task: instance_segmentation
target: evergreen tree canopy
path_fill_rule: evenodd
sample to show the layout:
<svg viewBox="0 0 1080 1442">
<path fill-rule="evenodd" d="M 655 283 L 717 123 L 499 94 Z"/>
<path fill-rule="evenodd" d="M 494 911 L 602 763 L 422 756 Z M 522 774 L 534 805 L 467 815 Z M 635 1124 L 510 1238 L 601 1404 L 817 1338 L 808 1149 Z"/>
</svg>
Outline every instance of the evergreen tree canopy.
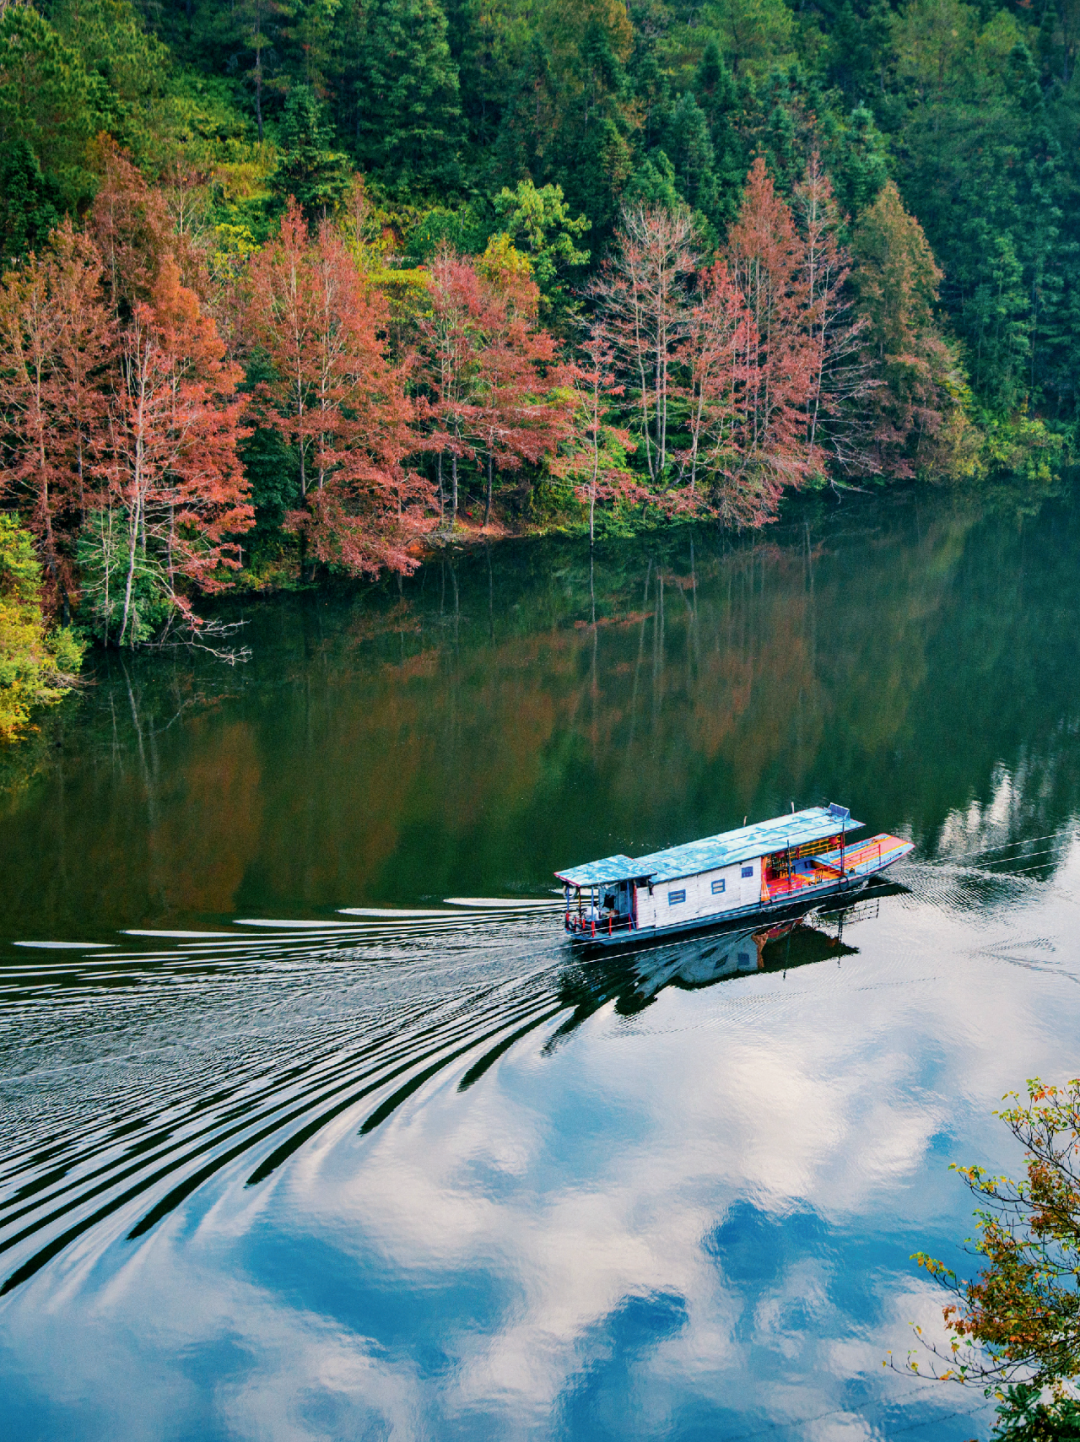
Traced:
<svg viewBox="0 0 1080 1442">
<path fill-rule="evenodd" d="M 13 259 L 41 245 L 61 218 L 56 205 L 54 188 L 46 181 L 36 155 L 25 137 L 18 136 L 0 151 L 0 259 Z"/>
<path fill-rule="evenodd" d="M 296 200 L 309 223 L 332 212 L 342 201 L 349 187 L 350 175 L 346 156 L 329 148 L 331 132 L 325 120 L 323 109 L 310 87 L 299 83 L 291 90 L 287 99 L 280 134 L 281 156 L 271 180 L 271 188 L 282 204 L 290 197 Z"/>
<path fill-rule="evenodd" d="M 19 186 L 35 188 L 37 172 L 54 188 L 64 205 L 73 207 L 92 195 L 94 182 L 89 166 L 88 147 L 97 131 L 106 127 L 109 107 L 107 89 L 99 79 L 90 76 L 76 51 L 64 42 L 54 28 L 31 7 L 10 5 L 0 13 L 0 144 L 16 171 L 28 165 L 26 150 L 33 155 L 37 170 L 32 165 Z"/>
<path fill-rule="evenodd" d="M 365 167 L 375 170 L 389 187 L 402 194 L 412 185 L 426 191 L 456 186 L 460 178 L 458 159 L 461 131 L 461 118 L 458 73 L 449 48 L 447 18 L 438 0 L 376 0 L 368 16 L 358 63 L 360 77 L 356 126 L 358 156 Z"/>
<path fill-rule="evenodd" d="M 587 217 L 573 217 L 565 203 L 561 186 L 549 185 L 539 189 L 529 180 L 524 180 L 512 191 L 505 187 L 493 202 L 501 228 L 529 258 L 533 275 L 542 294 L 550 301 L 565 292 L 564 280 L 567 273 L 586 265 L 590 258 L 590 251 L 578 249 L 574 242 L 591 228 Z"/>
</svg>

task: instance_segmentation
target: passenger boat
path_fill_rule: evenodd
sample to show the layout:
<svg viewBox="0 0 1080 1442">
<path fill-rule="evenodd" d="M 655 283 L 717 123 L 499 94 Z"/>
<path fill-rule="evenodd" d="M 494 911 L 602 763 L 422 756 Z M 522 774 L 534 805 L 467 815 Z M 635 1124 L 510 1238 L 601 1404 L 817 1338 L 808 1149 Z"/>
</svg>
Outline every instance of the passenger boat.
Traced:
<svg viewBox="0 0 1080 1442">
<path fill-rule="evenodd" d="M 846 807 L 834 804 L 810 808 L 636 858 L 617 855 L 555 873 L 565 889 L 565 928 L 573 941 L 608 946 L 695 930 L 733 920 L 800 909 L 859 888 L 914 849 L 911 842 L 883 833 L 852 845 L 848 834 L 863 828 Z"/>
</svg>

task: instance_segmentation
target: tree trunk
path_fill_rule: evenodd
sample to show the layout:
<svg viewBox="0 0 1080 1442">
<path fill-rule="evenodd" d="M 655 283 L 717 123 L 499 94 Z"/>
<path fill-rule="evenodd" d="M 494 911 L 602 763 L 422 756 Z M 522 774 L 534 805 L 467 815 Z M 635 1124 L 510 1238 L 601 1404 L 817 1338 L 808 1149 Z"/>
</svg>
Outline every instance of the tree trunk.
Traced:
<svg viewBox="0 0 1080 1442">
<path fill-rule="evenodd" d="M 493 477 L 493 458 L 489 452 L 487 459 L 487 485 L 485 511 L 483 524 L 486 529 L 489 521 L 492 499 Z"/>
<path fill-rule="evenodd" d="M 126 636 L 131 605 L 136 554 L 139 532 L 139 508 L 137 504 L 130 520 L 130 533 L 128 551 L 127 572 L 121 626 L 117 644 L 122 647 Z"/>
<path fill-rule="evenodd" d="M 167 571 L 169 583 L 170 601 L 175 595 L 175 578 L 174 555 L 175 527 L 175 504 L 169 503 L 169 524 L 167 546 Z"/>
<path fill-rule="evenodd" d="M 85 525 L 87 512 L 85 495 L 83 440 L 83 433 L 80 425 L 77 431 L 77 469 L 78 481 L 80 525 Z"/>
<path fill-rule="evenodd" d="M 262 80 L 261 47 L 256 51 L 255 82 L 256 114 L 258 140 L 261 145 L 263 141 L 263 120 L 261 100 Z"/>
</svg>

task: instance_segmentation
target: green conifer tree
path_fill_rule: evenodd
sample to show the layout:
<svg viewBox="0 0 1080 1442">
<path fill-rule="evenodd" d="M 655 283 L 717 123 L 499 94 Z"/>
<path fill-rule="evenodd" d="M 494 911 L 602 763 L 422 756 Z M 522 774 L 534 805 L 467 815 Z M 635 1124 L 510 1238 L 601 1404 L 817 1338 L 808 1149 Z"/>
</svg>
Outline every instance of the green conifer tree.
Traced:
<svg viewBox="0 0 1080 1442">
<path fill-rule="evenodd" d="M 654 46 L 646 42 L 639 35 L 628 70 L 634 95 L 641 113 L 641 142 L 646 152 L 662 142 L 670 116 L 669 82 L 657 59 Z"/>
<path fill-rule="evenodd" d="M 919 222 L 904 207 L 895 184 L 889 180 L 855 231 L 853 247 L 856 261 L 853 277 L 858 312 L 865 322 L 864 356 L 879 384 L 868 400 L 875 418 L 874 445 L 879 469 L 886 475 L 904 476 L 922 473 L 935 477 L 960 474 L 971 467 L 974 438 L 966 420 L 963 402 L 968 382 L 955 347 L 944 340 L 934 312 L 942 275 Z"/>
<path fill-rule="evenodd" d="M 876 126 L 872 112 L 861 104 L 853 110 L 846 124 L 839 125 L 826 152 L 829 170 L 841 208 L 854 217 L 861 215 L 874 201 L 888 178 L 887 140 Z"/>
<path fill-rule="evenodd" d="M 695 98 L 707 121 L 713 149 L 717 196 L 713 218 L 719 224 L 732 223 L 737 214 L 750 159 L 748 148 L 737 124 L 740 105 L 739 85 L 725 64 L 716 41 L 711 38 L 706 45 L 694 81 Z"/>
<path fill-rule="evenodd" d="M 106 111 L 104 129 L 139 159 L 148 158 L 154 141 L 156 103 L 163 94 L 171 63 L 169 51 L 145 27 L 128 0 L 52 0 L 48 15 L 63 40 L 77 52 L 87 73 L 101 82 L 98 91 Z"/>
<path fill-rule="evenodd" d="M 542 36 L 534 33 L 530 39 L 521 62 L 514 76 L 497 142 L 498 170 L 513 183 L 527 177 L 539 184 L 548 179 L 553 171 L 556 118 L 554 79 L 551 54 Z"/>
<path fill-rule="evenodd" d="M 0 150 L 0 260 L 12 260 L 43 244 L 50 230 L 60 222 L 60 215 L 54 202 L 55 192 L 45 179 L 38 161 L 28 141 L 23 137 L 18 137 Z"/>
<path fill-rule="evenodd" d="M 586 214 L 598 231 L 613 225 L 627 171 L 623 141 L 629 128 L 627 110 L 628 88 L 619 32 L 611 27 L 608 16 L 601 13 L 587 16 L 578 48 L 561 56 L 561 68 L 555 177 L 562 186 L 572 210 Z"/>
<path fill-rule="evenodd" d="M 667 129 L 667 152 L 672 158 L 679 191 L 692 209 L 699 211 L 711 219 L 717 219 L 718 186 L 715 171 L 715 157 L 706 116 L 689 90 L 680 99 L 674 108 Z"/>
<path fill-rule="evenodd" d="M 299 84 L 292 87 L 287 98 L 281 129 L 281 156 L 271 180 L 272 190 L 282 207 L 290 196 L 296 199 L 310 225 L 332 213 L 342 201 L 350 185 L 350 174 L 346 155 L 330 149 L 331 134 L 320 103 L 309 85 Z"/>
<path fill-rule="evenodd" d="M 1076 334 L 1077 306 L 1080 301 L 1080 245 L 1062 223 L 1067 211 L 1077 216 L 1075 189 L 1065 173 L 1060 142 L 1051 126 L 1037 68 L 1026 45 L 1017 44 L 1009 55 L 1009 81 L 1019 114 L 1015 130 L 1023 161 L 1009 236 L 1024 269 L 1031 299 L 1027 385 L 1032 400 L 1038 405 L 1076 411 Z"/>
<path fill-rule="evenodd" d="M 28 5 L 10 5 L 0 13 L 0 153 L 11 154 L 17 171 L 19 164 L 13 157 L 23 142 L 30 149 L 42 173 L 44 184 L 55 192 L 58 206 L 72 209 L 90 199 L 95 183 L 87 162 L 87 146 L 94 135 L 107 124 L 108 97 L 102 80 L 89 76 L 77 52 L 65 43 L 48 22 Z M 27 176 L 24 183 L 32 189 L 37 181 Z"/>
<path fill-rule="evenodd" d="M 566 273 L 587 265 L 591 253 L 575 244 L 590 228 L 588 217 L 574 217 L 565 203 L 561 187 L 550 185 L 538 189 L 530 180 L 522 180 L 513 191 L 504 187 L 493 203 L 500 229 L 528 259 L 543 301 L 547 307 L 557 307 L 565 303 L 567 294 Z"/>
<path fill-rule="evenodd" d="M 674 166 L 665 152 L 658 148 L 638 166 L 629 178 L 623 197 L 627 204 L 639 203 L 650 209 L 658 208 L 674 213 L 685 210 Z"/>
<path fill-rule="evenodd" d="M 438 0 L 376 0 L 368 21 L 361 64 L 364 79 L 358 93 L 357 144 L 361 162 L 399 192 L 414 187 L 428 191 L 457 187 L 460 179 L 459 151 L 461 123 L 458 70 L 449 52 L 447 18 Z"/>
</svg>

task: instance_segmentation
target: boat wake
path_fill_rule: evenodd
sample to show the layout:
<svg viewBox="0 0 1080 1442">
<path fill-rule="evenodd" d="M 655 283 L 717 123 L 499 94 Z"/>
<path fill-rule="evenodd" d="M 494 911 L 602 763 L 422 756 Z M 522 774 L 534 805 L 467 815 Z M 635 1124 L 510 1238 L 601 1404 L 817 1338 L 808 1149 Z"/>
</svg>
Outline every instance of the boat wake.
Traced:
<svg viewBox="0 0 1080 1442">
<path fill-rule="evenodd" d="M 549 1050 L 607 1004 L 625 1016 L 644 1009 L 669 984 L 689 988 L 849 952 L 836 927 L 800 923 L 653 946 L 647 951 L 590 962 L 567 956 L 560 904 L 459 898 L 454 907 L 419 911 L 360 908 L 329 920 L 299 922 L 247 917 L 217 932 L 134 930 L 119 934 L 116 945 L 86 944 L 61 951 L 46 943 L 26 943 L 0 967 L 0 1066 L 5 1135 L 0 1166 L 0 1291 L 9 1292 L 84 1238 L 92 1251 L 116 1237 L 140 1238 L 219 1172 L 238 1185 L 263 1183 L 329 1123 L 351 1112 L 360 1137 L 372 1132 L 428 1083 L 441 1076 L 469 1089 L 517 1042 L 538 1031 Z"/>
<path fill-rule="evenodd" d="M 474 1052 L 473 1066 L 563 1009 L 553 982 L 562 953 L 560 932 L 546 913 L 517 912 L 511 902 L 500 913 L 455 911 L 297 924 L 250 917 L 226 934 L 127 932 L 115 948 L 22 950 L 0 973 L 5 1144 L 0 1172 L 0 1254 L 11 1267 L 1 1289 L 8 1292 L 93 1228 L 139 1237 L 221 1169 L 242 1162 L 253 1185 L 269 1175 L 330 1120 L 356 1107 L 361 1133 L 371 1131 L 433 1075 Z"/>
</svg>

